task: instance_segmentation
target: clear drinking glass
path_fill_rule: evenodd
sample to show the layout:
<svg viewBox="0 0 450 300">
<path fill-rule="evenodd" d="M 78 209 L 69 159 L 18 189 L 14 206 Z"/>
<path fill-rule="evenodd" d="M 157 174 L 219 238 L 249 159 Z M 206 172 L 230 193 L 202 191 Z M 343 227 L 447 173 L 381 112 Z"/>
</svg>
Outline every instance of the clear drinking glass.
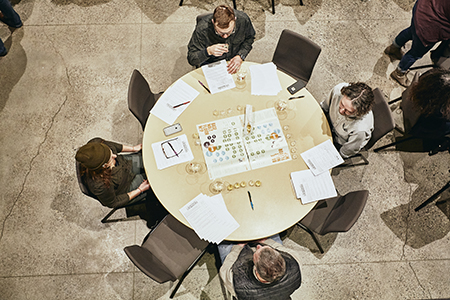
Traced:
<svg viewBox="0 0 450 300">
<path fill-rule="evenodd" d="M 215 180 L 210 184 L 209 189 L 213 194 L 217 194 L 221 193 L 224 189 L 225 187 L 225 183 L 223 181 L 219 180 Z"/>
<path fill-rule="evenodd" d="M 236 87 L 241 89 L 246 87 L 246 79 L 248 71 L 246 66 L 241 65 L 240 69 L 237 71 L 236 76 Z"/>
</svg>

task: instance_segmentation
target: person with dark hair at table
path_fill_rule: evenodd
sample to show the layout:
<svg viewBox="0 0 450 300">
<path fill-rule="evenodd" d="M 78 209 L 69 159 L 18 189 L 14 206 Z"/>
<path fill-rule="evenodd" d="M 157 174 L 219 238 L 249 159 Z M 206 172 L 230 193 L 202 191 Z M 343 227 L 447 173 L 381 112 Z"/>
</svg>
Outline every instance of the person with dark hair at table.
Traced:
<svg viewBox="0 0 450 300">
<path fill-rule="evenodd" d="M 374 126 L 374 121 L 373 114 L 371 110 L 373 105 L 374 99 L 373 91 L 367 84 L 360 82 L 354 83 L 342 83 L 337 85 L 332 89 L 328 98 L 320 103 L 320 104 L 328 119 L 333 133 L 333 140 L 343 158 L 347 158 L 356 154 L 367 144 L 371 137 Z"/>
<path fill-rule="evenodd" d="M 241 244 L 229 242 L 223 242 L 218 245 L 219 253 L 222 261 L 222 265 L 220 269 L 220 276 L 226 288 L 232 295 L 238 299 L 243 300 L 255 299 L 262 300 L 285 300 L 290 299 L 290 295 L 301 286 L 301 274 L 298 260 L 293 252 L 283 246 L 278 234 L 269 238 L 253 242 L 245 243 Z"/>
<path fill-rule="evenodd" d="M 17 13 L 13 8 L 8 0 L 0 0 L 0 21 L 4 23 L 10 27 L 16 28 L 20 28 L 23 25 L 19 15 Z M 2 40 L 0 38 L 0 57 L 1 57 L 5 56 L 8 52 Z"/>
<path fill-rule="evenodd" d="M 140 200 L 146 197 L 146 193 L 150 188 L 143 166 L 141 150 L 142 144 L 134 146 L 128 146 L 109 141 L 99 138 L 94 138 L 78 150 L 75 157 L 77 161 L 81 163 L 82 170 L 82 176 L 85 176 L 86 183 L 90 192 L 94 194 L 103 205 L 112 208 L 120 207 Z M 120 155 L 121 152 L 127 152 L 132 154 L 124 155 Z"/>
<path fill-rule="evenodd" d="M 220 5 L 215 9 L 213 14 L 208 14 L 199 20 L 193 33 L 188 45 L 188 62 L 193 66 L 197 67 L 224 59 L 228 60 L 228 72 L 232 74 L 236 73 L 252 48 L 255 37 L 255 31 L 248 15 L 241 11 L 232 8 L 226 5 Z"/>
<path fill-rule="evenodd" d="M 446 0 L 417 0 L 413 8 L 412 15 L 411 25 L 398 34 L 391 45 L 386 48 L 384 52 L 392 58 L 400 60 L 398 67 L 389 75 L 401 85 L 405 87 L 410 86 L 410 81 L 407 77 L 408 70 L 416 61 L 424 56 L 437 42 L 442 41 L 438 48 L 431 54 L 431 58 L 435 63 L 441 57 L 447 46 L 450 38 L 450 1 Z M 410 49 L 404 56 L 401 48 L 412 39 L 412 44 Z"/>
<path fill-rule="evenodd" d="M 411 100 L 417 110 L 421 114 L 415 126 L 415 130 L 420 130 L 421 134 L 431 133 L 440 132 L 444 135 L 450 134 L 450 70 L 436 68 L 428 71 L 419 77 L 419 80 L 411 86 Z"/>
</svg>

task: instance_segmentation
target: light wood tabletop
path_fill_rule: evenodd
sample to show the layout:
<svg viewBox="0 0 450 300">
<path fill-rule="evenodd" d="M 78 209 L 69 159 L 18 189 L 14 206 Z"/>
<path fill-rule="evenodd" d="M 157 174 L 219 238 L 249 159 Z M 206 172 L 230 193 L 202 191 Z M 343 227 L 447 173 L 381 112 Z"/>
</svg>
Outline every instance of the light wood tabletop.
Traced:
<svg viewBox="0 0 450 300">
<path fill-rule="evenodd" d="M 331 133 L 327 120 L 318 103 L 305 87 L 293 96 L 305 95 L 301 99 L 290 100 L 288 109 L 278 114 L 292 156 L 298 157 L 286 162 L 221 178 L 222 180 L 233 184 L 237 182 L 261 181 L 261 187 L 249 186 L 222 192 L 227 209 L 241 226 L 226 239 L 233 241 L 244 241 L 264 238 L 280 232 L 292 226 L 304 217 L 314 206 L 316 202 L 304 205 L 296 198 L 290 179 L 290 172 L 308 169 L 306 165 L 299 154 L 331 138 Z M 236 88 L 211 95 L 198 83 L 200 79 L 206 86 L 206 80 L 200 67 L 179 78 L 200 92 L 200 93 L 176 121 L 184 129 L 179 133 L 166 137 L 163 132 L 163 128 L 169 125 L 151 114 L 148 118 L 143 137 L 143 160 L 148 179 L 154 192 L 164 207 L 181 222 L 190 226 L 179 210 L 200 193 L 212 196 L 209 187 L 212 182 L 207 173 L 189 175 L 186 171 L 187 162 L 158 171 L 151 145 L 170 138 L 186 134 L 196 162 L 205 163 L 201 146 L 195 144 L 196 125 L 220 119 L 243 114 L 246 104 L 251 104 L 254 111 L 271 108 L 278 99 L 287 99 L 291 96 L 286 88 L 296 80 L 282 72 L 277 71 L 282 88 L 277 96 L 261 96 L 251 95 L 250 80 L 250 70 L 246 79 L 246 86 L 240 89 Z M 254 210 L 251 208 L 247 192 L 251 192 Z M 244 62 L 247 67 L 254 63 Z"/>
</svg>

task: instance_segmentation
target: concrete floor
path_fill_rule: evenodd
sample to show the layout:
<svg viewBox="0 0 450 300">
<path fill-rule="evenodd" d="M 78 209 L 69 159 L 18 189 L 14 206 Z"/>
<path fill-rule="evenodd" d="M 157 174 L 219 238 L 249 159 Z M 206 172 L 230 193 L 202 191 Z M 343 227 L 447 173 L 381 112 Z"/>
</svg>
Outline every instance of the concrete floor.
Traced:
<svg viewBox="0 0 450 300">
<path fill-rule="evenodd" d="M 154 91 L 162 91 L 182 75 L 192 70 L 186 61 L 187 45 L 195 24 L 196 15 L 209 11 L 222 2 L 215 0 L 186 0 L 181 8 L 177 1 L 109 0 L 13 0 L 14 5 L 25 25 L 12 33 L 4 24 L 0 25 L 0 36 L 6 44 L 10 54 L 0 60 L 0 143 L 2 147 L 0 159 L 0 299 L 167 299 L 174 284 L 157 284 L 136 269 L 122 251 L 125 246 L 141 243 L 148 230 L 143 219 L 106 225 L 99 222 L 108 209 L 80 193 L 75 176 L 74 157 L 76 149 L 95 136 L 130 144 L 138 144 L 142 136 L 140 125 L 127 109 L 127 87 L 133 69 L 139 69 L 148 80 Z M 433 299 L 450 297 L 450 251 L 448 207 L 440 208 L 433 203 L 417 213 L 414 208 L 449 180 L 449 154 L 445 152 L 429 157 L 425 152 L 403 152 L 391 150 L 379 153 L 369 152 L 370 165 L 333 171 L 333 178 L 340 193 L 361 189 L 370 190 L 368 203 L 359 220 L 349 232 L 320 237 L 326 254 L 320 254 L 309 236 L 298 228 L 288 230 L 283 243 L 301 254 L 303 282 L 292 299 Z M 307 36 L 321 46 L 322 50 L 308 88 L 320 102 L 333 86 L 344 81 L 365 81 L 374 88 L 379 86 L 390 100 L 400 95 L 403 89 L 387 76 L 396 67 L 382 52 L 398 32 L 409 25 L 414 0 L 304 0 L 305 6 L 299 6 L 297 0 L 276 0 L 276 15 L 270 12 L 270 0 L 237 1 L 239 9 L 243 9 L 251 18 L 258 34 L 248 60 L 263 63 L 270 61 L 281 30 L 288 28 Z M 213 255 L 207 254 L 185 280 L 177 295 L 176 299 L 224 299 Z M 401 114 L 396 108 L 392 113 L 401 125 Z M 428 54 L 415 65 L 430 63 Z M 378 143 L 389 143 L 394 137 L 390 134 Z"/>
</svg>

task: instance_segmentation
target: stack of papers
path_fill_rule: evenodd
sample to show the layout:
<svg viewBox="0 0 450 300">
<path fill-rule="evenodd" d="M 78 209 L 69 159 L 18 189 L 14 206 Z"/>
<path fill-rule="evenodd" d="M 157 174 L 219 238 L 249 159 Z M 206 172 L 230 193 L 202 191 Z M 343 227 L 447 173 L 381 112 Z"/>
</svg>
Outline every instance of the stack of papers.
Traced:
<svg viewBox="0 0 450 300">
<path fill-rule="evenodd" d="M 222 195 L 220 194 L 210 197 L 204 194 L 200 194 L 180 209 L 180 211 L 200 238 L 210 242 L 218 244 L 221 242 L 240 226 L 228 211 L 224 202 Z"/>
<path fill-rule="evenodd" d="M 291 181 L 297 196 L 302 202 L 304 204 L 337 196 L 337 193 L 329 171 L 332 168 L 344 162 L 344 161 L 330 140 L 328 140 L 302 153 L 301 156 L 309 168 L 308 170 L 300 171 L 291 173 Z"/>
<path fill-rule="evenodd" d="M 168 88 L 158 100 L 150 112 L 152 114 L 168 124 L 173 124 L 180 115 L 199 94 L 199 92 L 195 89 L 186 83 L 182 80 L 177 80 L 172 86 Z"/>
<path fill-rule="evenodd" d="M 209 87 L 211 94 L 213 94 L 227 90 L 235 87 L 235 83 L 231 74 L 228 73 L 227 68 L 227 64 L 225 60 L 223 60 L 202 66 L 202 69 Z"/>
<path fill-rule="evenodd" d="M 268 63 L 259 65 L 253 65 L 249 67 L 251 75 L 251 95 L 270 95 L 274 96 L 278 94 L 281 90 L 281 85 L 277 73 L 276 66 L 272 63 Z"/>
<path fill-rule="evenodd" d="M 187 139 L 186 134 L 159 142 L 153 143 L 152 147 L 158 170 L 164 169 L 168 167 L 189 161 L 193 160 L 193 155 Z"/>
</svg>

